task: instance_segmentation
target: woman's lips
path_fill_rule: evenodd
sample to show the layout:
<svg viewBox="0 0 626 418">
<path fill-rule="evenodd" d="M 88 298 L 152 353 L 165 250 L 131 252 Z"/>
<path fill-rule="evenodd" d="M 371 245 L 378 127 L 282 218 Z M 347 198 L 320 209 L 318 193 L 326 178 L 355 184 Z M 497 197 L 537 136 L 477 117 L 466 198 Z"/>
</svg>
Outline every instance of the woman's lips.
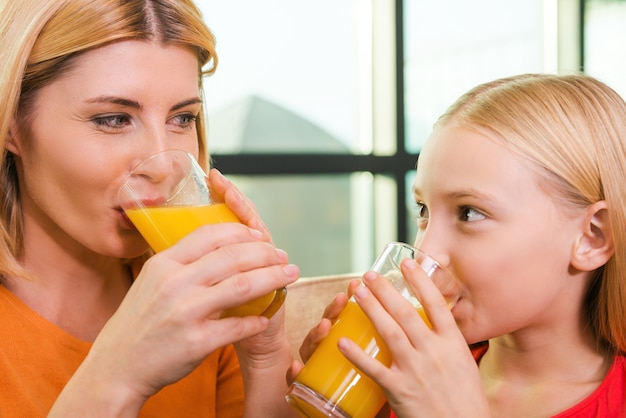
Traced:
<svg viewBox="0 0 626 418">
<path fill-rule="evenodd" d="M 121 209 L 117 209 L 120 215 L 121 220 L 125 227 L 132 230 L 137 230 L 137 228 L 136 227 L 128 217 L 126 213 Z"/>
</svg>

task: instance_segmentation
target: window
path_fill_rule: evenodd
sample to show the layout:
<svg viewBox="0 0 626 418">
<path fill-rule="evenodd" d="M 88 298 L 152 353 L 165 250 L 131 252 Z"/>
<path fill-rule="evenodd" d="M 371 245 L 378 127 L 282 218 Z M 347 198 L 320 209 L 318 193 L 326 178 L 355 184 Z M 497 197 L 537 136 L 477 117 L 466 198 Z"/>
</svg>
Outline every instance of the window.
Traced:
<svg viewBox="0 0 626 418">
<path fill-rule="evenodd" d="M 209 116 L 209 146 L 214 164 L 251 198 L 272 231 L 277 246 L 286 250 L 305 276 L 365 271 L 386 242 L 397 240 L 412 242 L 415 232 L 410 188 L 420 148 L 437 116 L 462 93 L 481 81 L 522 72 L 558 71 L 579 66 L 579 8 L 567 9 L 558 0 L 476 0 L 447 0 L 436 2 L 428 0 L 319 0 L 312 2 L 241 0 L 231 1 L 199 0 L 206 21 L 216 35 L 220 62 L 216 74 L 205 81 L 206 105 Z"/>
<path fill-rule="evenodd" d="M 585 72 L 605 82 L 615 89 L 622 97 L 626 97 L 626 80 L 624 76 L 626 72 L 626 25 L 626 0 L 584 0 L 584 7 L 584 66 Z"/>
</svg>

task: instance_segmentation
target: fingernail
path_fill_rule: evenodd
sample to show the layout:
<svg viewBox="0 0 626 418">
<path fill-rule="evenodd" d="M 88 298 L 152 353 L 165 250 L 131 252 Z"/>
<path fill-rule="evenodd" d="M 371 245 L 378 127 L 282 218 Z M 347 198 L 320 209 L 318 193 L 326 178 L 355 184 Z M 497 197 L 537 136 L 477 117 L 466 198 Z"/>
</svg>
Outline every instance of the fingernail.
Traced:
<svg viewBox="0 0 626 418">
<path fill-rule="evenodd" d="M 343 337 L 339 339 L 337 343 L 339 349 L 343 351 L 347 350 L 349 346 L 349 342 L 347 338 L 345 337 Z"/>
<path fill-rule="evenodd" d="M 413 259 L 409 259 L 402 260 L 402 264 L 404 264 L 404 267 L 409 270 L 413 270 L 417 268 L 418 266 L 417 262 Z"/>
<path fill-rule="evenodd" d="M 359 286 L 355 291 L 355 293 L 354 294 L 357 299 L 361 299 L 365 298 L 368 294 L 368 292 L 367 288 L 363 286 Z"/>
<path fill-rule="evenodd" d="M 288 255 L 284 250 L 280 249 L 276 249 L 276 253 L 277 253 L 281 261 L 285 261 L 285 263 L 288 259 Z"/>
<path fill-rule="evenodd" d="M 283 266 L 283 270 L 286 276 L 291 278 L 298 277 L 299 273 L 299 269 L 296 265 L 290 264 Z"/>
<path fill-rule="evenodd" d="M 236 198 L 238 202 L 242 202 L 244 201 L 243 196 L 239 190 L 235 189 L 232 192 L 234 193 L 234 197 Z"/>
<path fill-rule="evenodd" d="M 218 169 L 214 168 L 212 168 L 209 173 L 210 176 L 212 176 L 213 180 L 217 179 L 217 181 L 223 183 L 227 182 L 227 180 L 224 176 Z"/>
<path fill-rule="evenodd" d="M 363 275 L 363 279 L 366 281 L 372 281 L 376 279 L 378 275 L 379 274 L 373 271 L 368 271 Z"/>
<path fill-rule="evenodd" d="M 264 237 L 264 236 L 263 232 L 257 229 L 251 228 L 249 230 L 253 238 L 260 240 Z"/>
</svg>

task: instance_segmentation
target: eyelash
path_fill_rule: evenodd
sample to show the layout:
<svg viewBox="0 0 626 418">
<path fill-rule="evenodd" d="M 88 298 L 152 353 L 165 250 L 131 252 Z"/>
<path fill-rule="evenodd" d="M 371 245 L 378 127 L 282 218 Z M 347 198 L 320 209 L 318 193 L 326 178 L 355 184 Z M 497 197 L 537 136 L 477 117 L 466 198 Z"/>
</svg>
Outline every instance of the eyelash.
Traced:
<svg viewBox="0 0 626 418">
<path fill-rule="evenodd" d="M 113 115 L 109 115 L 94 117 L 92 120 L 97 127 L 105 129 L 109 129 L 118 130 L 122 128 L 130 123 L 130 118 L 128 115 L 118 114 Z M 118 123 L 121 121 L 123 123 Z"/>
<path fill-rule="evenodd" d="M 120 130 L 129 125 L 131 117 L 125 114 L 115 114 L 111 115 L 99 116 L 92 118 L 92 122 L 100 129 L 115 130 L 115 131 Z M 193 128 L 198 118 L 197 114 L 189 113 L 177 114 L 169 120 L 172 121 L 178 120 L 177 126 L 185 130 L 189 130 Z M 185 119 L 185 121 L 181 121 L 181 119 Z"/>
<path fill-rule="evenodd" d="M 186 118 L 188 122 L 185 122 L 178 125 L 181 126 L 186 129 L 190 129 L 194 126 L 197 121 L 198 117 L 199 116 L 191 113 L 184 113 L 175 116 L 171 119 L 177 119 Z"/>
<path fill-rule="evenodd" d="M 458 206 L 458 219 L 463 222 L 473 222 L 484 219 L 485 215 L 481 212 L 475 208 L 471 206 Z M 425 223 L 429 217 L 428 207 L 422 202 L 416 202 L 415 204 L 417 216 L 416 214 L 418 225 Z M 473 220 L 469 219 L 475 217 L 477 216 L 481 219 Z"/>
<path fill-rule="evenodd" d="M 471 212 L 480 217 L 481 218 L 477 220 L 482 220 L 486 216 L 479 211 L 475 208 L 470 206 L 463 206 L 459 208 L 459 218 L 463 217 L 463 221 L 466 222 L 475 222 L 476 220 L 472 221 L 468 219 L 472 216 L 467 214 Z"/>
</svg>

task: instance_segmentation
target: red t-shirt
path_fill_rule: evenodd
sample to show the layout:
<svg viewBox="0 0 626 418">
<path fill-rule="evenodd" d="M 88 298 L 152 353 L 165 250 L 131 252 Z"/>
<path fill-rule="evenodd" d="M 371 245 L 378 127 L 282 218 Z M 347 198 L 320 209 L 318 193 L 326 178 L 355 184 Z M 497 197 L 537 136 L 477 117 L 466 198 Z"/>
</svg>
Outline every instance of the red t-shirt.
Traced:
<svg viewBox="0 0 626 418">
<path fill-rule="evenodd" d="M 626 358 L 622 355 L 616 355 L 612 364 L 602 383 L 597 387 L 595 391 L 582 401 L 568 409 L 553 416 L 552 418 L 595 418 L 626 417 Z M 488 349 L 488 344 L 482 344 L 472 348 L 472 353 L 477 363 Z M 390 418 L 396 418 L 395 414 L 392 412 Z"/>
</svg>

